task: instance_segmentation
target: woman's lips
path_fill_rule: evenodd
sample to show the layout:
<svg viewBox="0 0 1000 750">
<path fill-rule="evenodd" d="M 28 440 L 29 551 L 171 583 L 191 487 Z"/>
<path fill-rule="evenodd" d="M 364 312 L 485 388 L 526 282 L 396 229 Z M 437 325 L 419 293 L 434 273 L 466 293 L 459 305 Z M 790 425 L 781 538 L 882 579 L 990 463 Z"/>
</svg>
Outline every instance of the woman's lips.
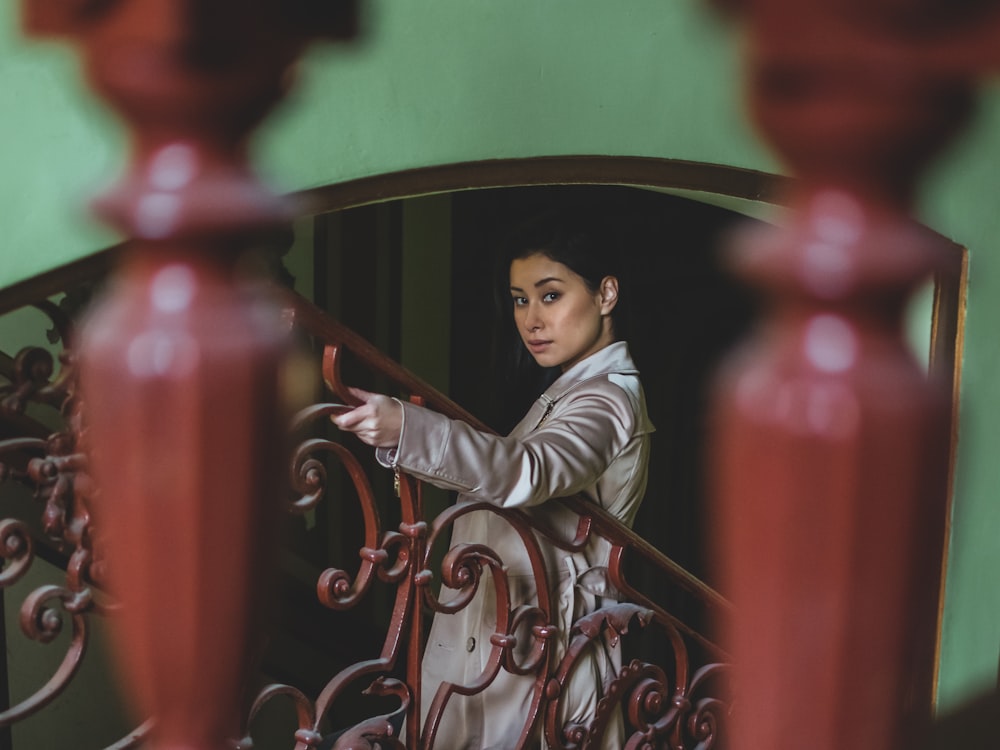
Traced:
<svg viewBox="0 0 1000 750">
<path fill-rule="evenodd" d="M 531 340 L 527 342 L 527 344 L 529 349 L 533 352 L 540 352 L 549 346 L 552 342 L 548 340 Z"/>
</svg>

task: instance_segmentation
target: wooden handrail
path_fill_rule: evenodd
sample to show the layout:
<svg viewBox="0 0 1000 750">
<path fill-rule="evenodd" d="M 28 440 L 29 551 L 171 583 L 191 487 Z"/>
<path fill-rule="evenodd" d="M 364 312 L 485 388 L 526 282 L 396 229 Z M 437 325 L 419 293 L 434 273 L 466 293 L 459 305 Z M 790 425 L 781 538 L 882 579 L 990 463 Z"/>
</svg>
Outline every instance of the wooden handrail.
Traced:
<svg viewBox="0 0 1000 750">
<path fill-rule="evenodd" d="M 398 532 L 382 530 L 374 493 L 358 459 L 342 444 L 310 437 L 296 449 L 291 466 L 302 496 L 293 506 L 298 511 L 314 506 L 326 492 L 322 453 L 342 462 L 354 485 L 363 511 L 364 545 L 359 551 L 363 563 L 356 574 L 334 567 L 319 576 L 319 600 L 334 610 L 352 609 L 379 580 L 395 586 L 395 605 L 380 656 L 353 664 L 333 677 L 314 703 L 292 686 L 271 686 L 259 695 L 250 717 L 275 695 L 291 696 L 301 708 L 298 750 L 321 743 L 323 719 L 356 681 L 374 680 L 366 693 L 399 695 L 402 704 L 395 714 L 404 715 L 409 747 L 434 748 L 435 738 L 449 731 L 442 718 L 449 701 L 476 694 L 491 685 L 502 669 L 533 676 L 533 698 L 520 730 L 522 739 L 532 737 L 540 726 L 551 748 L 576 748 L 584 733 L 595 739 L 604 735 L 618 704 L 626 710 L 631 738 L 681 750 L 701 745 L 722 728 L 728 714 L 728 653 L 713 638 L 628 581 L 626 557 L 654 570 L 662 593 L 683 593 L 699 611 L 728 622 L 732 605 L 718 592 L 679 565 L 610 514 L 581 495 L 549 500 L 563 504 L 580 519 L 573 538 L 553 530 L 525 510 L 476 501 L 451 505 L 432 520 L 424 518 L 419 481 L 402 473 L 398 489 L 402 521 Z M 495 432 L 480 420 L 315 305 L 289 290 L 280 290 L 285 319 L 323 345 L 323 375 L 330 390 L 343 404 L 356 401 L 338 369 L 345 354 L 401 395 L 485 432 Z M 447 615 L 462 610 L 478 590 L 480 576 L 490 570 L 498 596 L 495 644 L 481 677 L 466 686 L 443 684 L 436 694 L 421 697 L 424 641 L 421 608 Z M 456 594 L 445 604 L 432 589 L 431 552 L 456 520 L 471 513 L 489 513 L 519 536 L 537 586 L 537 605 L 516 609 L 507 586 L 504 562 L 485 544 L 458 544 L 446 552 L 440 581 Z M 595 611 L 558 630 L 557 599 L 541 547 L 546 543 L 567 551 L 579 550 L 594 536 L 609 542 L 608 583 L 619 592 L 619 602 L 608 599 Z M 649 658 L 638 654 L 607 679 L 606 697 L 586 725 L 562 726 L 560 702 L 574 670 L 602 638 L 617 638 L 652 627 L 665 651 Z M 393 735 L 390 715 L 368 719 L 346 730 L 337 744 Z M 300 428 L 333 412 L 337 405 L 318 403 L 303 409 L 295 422 Z M 530 665 L 515 666 L 513 644 L 526 637 L 534 655 Z M 407 644 L 404 684 L 394 679 L 404 640 Z M 565 647 L 563 652 L 548 639 L 556 634 Z"/>
<path fill-rule="evenodd" d="M 362 570 L 355 577 L 334 568 L 321 574 L 318 585 L 320 603 L 337 612 L 353 607 L 379 581 L 395 586 L 396 607 L 381 656 L 349 666 L 331 678 L 315 702 L 298 688 L 277 685 L 262 692 L 252 713 L 274 696 L 290 696 L 301 709 L 298 736 L 308 739 L 297 748 L 317 747 L 323 736 L 320 728 L 333 705 L 353 681 L 376 678 L 371 689 L 399 695 L 407 705 L 406 691 L 419 683 L 423 635 L 419 607 L 430 607 L 426 552 L 455 519 L 468 512 L 491 512 L 527 537 L 544 537 L 557 546 L 572 550 L 591 534 L 606 538 L 614 550 L 608 566 L 610 580 L 628 602 L 604 608 L 579 621 L 572 637 L 572 649 L 553 672 L 538 675 L 540 690 L 528 722 L 543 722 L 549 731 L 556 731 L 558 688 L 551 687 L 572 674 L 574 661 L 605 628 L 621 633 L 646 627 L 651 621 L 666 634 L 662 641 L 671 652 L 676 674 L 658 682 L 654 667 L 637 660 L 622 667 L 621 695 L 652 690 L 659 696 L 648 705 L 668 705 L 675 689 L 691 696 L 687 706 L 695 707 L 694 695 L 704 695 L 708 681 L 717 686 L 718 672 L 730 657 L 717 643 L 661 603 L 631 586 L 621 567 L 626 556 L 656 569 L 658 580 L 692 598 L 700 609 L 728 619 L 732 607 L 722 596 L 598 506 L 580 496 L 552 499 L 565 505 L 582 519 L 576 540 L 542 527 L 524 510 L 496 508 L 487 503 L 452 506 L 431 523 L 424 520 L 418 482 L 405 476 L 401 489 L 402 522 L 398 531 L 382 530 L 374 495 L 359 463 L 345 447 L 312 438 L 303 443 L 293 460 L 308 495 L 293 505 L 296 510 L 320 499 L 314 483 L 318 465 L 307 452 L 318 446 L 343 463 L 359 491 L 359 501 L 364 512 L 365 543 L 361 548 Z M 74 617 L 82 633 L 86 627 L 85 610 L 104 613 L 93 592 L 92 550 L 87 511 L 91 482 L 70 430 L 60 439 L 0 440 L 0 460 L 9 459 L 26 446 L 34 453 L 30 479 L 64 520 L 53 532 L 61 535 L 73 557 L 64 560 Z M 302 297 L 287 290 L 276 289 L 286 320 L 329 347 L 335 347 L 412 399 L 487 432 L 490 428 L 409 370 L 387 357 L 368 341 Z M 645 731 L 664 739 L 670 732 L 682 732 L 679 716 L 687 716 L 685 726 L 695 726 L 687 708 L 656 716 L 637 708 Z M 29 539 L 29 530 L 8 522 L 3 531 L 23 541 L 23 554 L 15 558 L 21 568 L 33 554 L 46 551 Z M 0 725 L 17 722 L 23 712 L 39 712 L 55 693 L 47 688 L 13 712 L 0 717 Z M 28 398 L 62 402 L 74 376 L 71 371 L 48 390 L 36 389 Z M 403 641 L 409 643 L 406 669 L 411 681 L 405 690 L 391 681 Z M 545 578 L 537 542 L 527 542 L 538 581 Z M 300 412 L 303 421 L 325 418 L 324 404 L 315 404 Z M 113 747 L 131 747 L 150 731 L 147 727 Z M 421 734 L 415 710 L 407 720 L 411 737 Z M 73 676 L 70 669 L 57 677 L 60 688 Z M 83 655 L 82 649 L 71 650 L 73 669 Z M 693 669 L 707 658 L 714 662 L 707 671 Z M 551 624 L 540 620 L 534 629 L 551 632 Z M 541 610 L 553 612 L 551 593 Z M 596 722 L 594 731 L 601 732 L 607 715 Z M 424 738 L 420 747 L 432 747 L 433 738 Z M 690 653 L 684 641 L 695 645 Z"/>
<path fill-rule="evenodd" d="M 337 343 L 347 348 L 366 368 L 387 378 L 409 393 L 423 398 L 425 405 L 451 418 L 464 421 L 479 430 L 491 432 L 490 428 L 473 415 L 406 368 L 383 353 L 366 339 L 332 317 L 320 308 L 294 291 L 282 288 L 279 292 L 281 301 L 291 313 L 291 320 L 301 328 L 326 343 Z"/>
<path fill-rule="evenodd" d="M 346 348 L 369 370 L 385 377 L 412 395 L 421 397 L 426 406 L 451 418 L 463 421 L 480 431 L 495 434 L 493 429 L 418 376 L 385 354 L 359 334 L 330 316 L 317 306 L 292 290 L 282 289 L 280 295 L 295 324 L 326 343 L 336 343 Z M 633 550 L 670 576 L 672 581 L 707 604 L 729 613 L 732 604 L 717 591 L 681 566 L 603 509 L 581 496 L 557 499 L 578 514 L 592 517 L 602 535 Z"/>
</svg>

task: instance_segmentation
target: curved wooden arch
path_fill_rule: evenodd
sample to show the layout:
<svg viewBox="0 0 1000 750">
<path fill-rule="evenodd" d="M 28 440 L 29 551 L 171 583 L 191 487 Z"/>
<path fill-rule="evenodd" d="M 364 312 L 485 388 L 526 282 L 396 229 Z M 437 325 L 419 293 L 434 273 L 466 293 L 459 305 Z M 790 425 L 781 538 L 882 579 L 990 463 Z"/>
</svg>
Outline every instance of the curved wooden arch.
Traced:
<svg viewBox="0 0 1000 750">
<path fill-rule="evenodd" d="M 316 214 L 387 201 L 440 193 L 489 188 L 553 185 L 615 185 L 696 192 L 779 206 L 783 205 L 795 178 L 723 164 L 641 156 L 568 155 L 484 160 L 444 164 L 370 176 L 300 191 L 292 195 L 306 212 Z M 967 259 L 967 249 L 942 237 L 954 250 L 948 270 L 936 278 L 931 328 L 930 366 L 948 378 L 953 391 L 953 406 L 956 414 L 963 337 Z"/>
<path fill-rule="evenodd" d="M 551 185 L 615 185 L 694 192 L 778 206 L 782 205 L 795 178 L 717 163 L 637 156 L 566 155 L 457 162 L 368 176 L 296 192 L 289 197 L 298 204 L 302 214 L 317 214 L 375 203 L 430 194 L 488 188 Z M 932 315 L 931 366 L 947 374 L 953 390 L 956 412 L 961 354 L 967 259 L 965 247 L 949 242 L 956 249 L 948 272 L 938 277 Z M 96 279 L 108 271 L 121 246 L 116 245 L 6 289 L 0 307 L 1 314 L 62 291 L 83 280 Z"/>
<path fill-rule="evenodd" d="M 681 191 L 690 199 L 698 199 L 688 193 L 702 193 L 782 207 L 795 181 L 792 177 L 720 164 L 650 157 L 585 155 L 499 159 L 454 163 L 377 175 L 302 191 L 294 195 L 308 207 L 307 213 L 319 213 L 424 195 L 477 189 L 553 185 L 615 185 Z M 928 367 L 946 382 L 951 394 L 947 512 L 949 516 L 953 499 L 958 427 L 958 412 L 968 272 L 968 249 L 941 236 L 941 241 L 953 249 L 946 269 L 935 276 Z M 924 654 L 924 667 L 935 673 L 926 679 L 935 685 L 944 597 L 938 599 L 938 631 L 933 653 Z M 948 556 L 946 537 L 940 566 L 943 572 Z"/>
<path fill-rule="evenodd" d="M 374 175 L 291 193 L 302 214 L 315 214 L 408 197 L 472 189 L 563 184 L 595 185 L 604 184 L 690 191 L 780 206 L 792 178 L 764 172 L 721 164 L 639 156 L 568 155 L 484 160 L 444 164 Z M 81 281 L 100 277 L 110 269 L 121 246 L 115 245 L 7 288 L 0 300 L 0 315 L 62 291 Z"/>
<path fill-rule="evenodd" d="M 293 195 L 307 205 L 310 213 L 318 213 L 408 197 L 474 189 L 564 184 L 591 185 L 608 184 L 701 192 L 780 206 L 792 178 L 765 172 L 720 164 L 650 157 L 571 155 L 487 160 L 453 163 L 370 176 L 301 191 Z"/>
</svg>

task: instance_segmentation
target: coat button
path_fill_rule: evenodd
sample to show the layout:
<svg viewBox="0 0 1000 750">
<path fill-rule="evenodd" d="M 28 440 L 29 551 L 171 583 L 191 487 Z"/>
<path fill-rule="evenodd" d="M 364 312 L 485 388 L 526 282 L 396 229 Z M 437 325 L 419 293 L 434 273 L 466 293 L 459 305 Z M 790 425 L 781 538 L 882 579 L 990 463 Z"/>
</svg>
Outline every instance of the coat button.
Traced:
<svg viewBox="0 0 1000 750">
<path fill-rule="evenodd" d="M 475 648 L 476 642 L 474 637 L 469 637 L 466 643 L 466 647 L 467 651 L 471 653 Z"/>
</svg>

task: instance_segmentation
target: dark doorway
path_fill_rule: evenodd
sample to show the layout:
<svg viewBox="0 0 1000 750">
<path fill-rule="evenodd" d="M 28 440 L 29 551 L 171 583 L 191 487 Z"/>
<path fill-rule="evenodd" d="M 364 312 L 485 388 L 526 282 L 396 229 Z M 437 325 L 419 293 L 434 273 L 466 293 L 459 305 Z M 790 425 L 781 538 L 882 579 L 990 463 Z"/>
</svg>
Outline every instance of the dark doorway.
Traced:
<svg viewBox="0 0 1000 750">
<path fill-rule="evenodd" d="M 650 415 L 656 427 L 647 495 L 635 524 L 640 533 L 668 556 L 698 576 L 711 582 L 705 540 L 711 532 L 704 505 L 703 459 L 707 388 L 718 360 L 749 327 L 756 308 L 748 291 L 723 270 L 722 256 L 729 231 L 751 220 L 733 211 L 656 191 L 618 186 L 541 186 L 474 190 L 453 194 L 452 344 L 451 397 L 503 433 L 517 421 L 546 383 L 538 382 L 533 393 L 507 392 L 502 381 L 503 366 L 493 348 L 498 322 L 497 288 L 505 288 L 505 269 L 497 268 L 497 240 L 512 226 L 540 210 L 567 203 L 584 204 L 603 215 L 616 226 L 616 252 L 623 254 L 622 298 L 628 297 L 627 337 L 632 354 L 641 372 Z"/>
</svg>

